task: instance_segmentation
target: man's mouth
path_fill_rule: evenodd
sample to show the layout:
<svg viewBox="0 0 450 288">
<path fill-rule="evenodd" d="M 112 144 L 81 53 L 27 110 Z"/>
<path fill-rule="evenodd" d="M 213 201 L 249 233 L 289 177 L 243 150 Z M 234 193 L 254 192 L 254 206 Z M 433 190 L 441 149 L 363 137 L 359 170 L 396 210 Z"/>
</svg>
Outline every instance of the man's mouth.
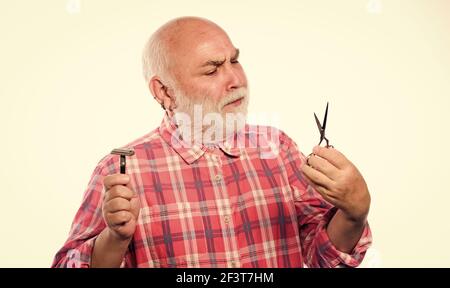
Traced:
<svg viewBox="0 0 450 288">
<path fill-rule="evenodd" d="M 242 102 L 244 98 L 245 97 L 241 97 L 237 99 L 232 101 L 232 102 L 227 103 L 224 107 L 233 106 L 239 106 Z"/>
</svg>

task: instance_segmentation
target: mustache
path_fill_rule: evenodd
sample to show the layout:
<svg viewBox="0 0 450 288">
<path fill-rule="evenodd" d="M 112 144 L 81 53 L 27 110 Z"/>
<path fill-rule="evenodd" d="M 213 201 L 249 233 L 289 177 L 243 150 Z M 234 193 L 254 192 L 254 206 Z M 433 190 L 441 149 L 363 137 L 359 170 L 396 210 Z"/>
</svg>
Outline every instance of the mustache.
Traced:
<svg viewBox="0 0 450 288">
<path fill-rule="evenodd" d="M 241 87 L 241 88 L 231 92 L 219 101 L 218 105 L 219 109 L 221 109 L 228 104 L 233 102 L 239 99 L 247 97 L 247 90 L 245 87 Z"/>
</svg>

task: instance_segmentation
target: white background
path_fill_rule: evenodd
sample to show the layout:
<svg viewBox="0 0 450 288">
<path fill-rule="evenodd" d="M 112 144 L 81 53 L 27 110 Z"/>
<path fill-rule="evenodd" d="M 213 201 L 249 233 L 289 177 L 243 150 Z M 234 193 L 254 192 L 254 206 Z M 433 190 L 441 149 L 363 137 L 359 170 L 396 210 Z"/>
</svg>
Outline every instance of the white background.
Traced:
<svg viewBox="0 0 450 288">
<path fill-rule="evenodd" d="M 312 113 L 323 115 L 326 102 L 330 101 L 328 135 L 333 144 L 357 165 L 367 180 L 372 196 L 370 220 L 375 244 L 362 266 L 405 267 L 450 267 L 449 180 L 448 170 L 450 79 L 450 1 L 426 0 L 268 1 L 119 1 L 93 0 L 67 6 L 68 0 L 28 1 L 1 1 L 0 5 L 0 128 L 1 134 L 0 267 L 49 267 L 54 255 L 63 244 L 91 174 L 98 161 L 112 149 L 125 144 L 155 128 L 161 121 L 162 111 L 150 95 L 141 75 L 141 51 L 146 40 L 155 29 L 174 17 L 191 15 L 209 18 L 223 27 L 241 52 L 241 60 L 250 82 L 250 113 L 256 115 L 255 122 L 274 124 L 288 133 L 307 155 L 320 137 Z"/>
</svg>

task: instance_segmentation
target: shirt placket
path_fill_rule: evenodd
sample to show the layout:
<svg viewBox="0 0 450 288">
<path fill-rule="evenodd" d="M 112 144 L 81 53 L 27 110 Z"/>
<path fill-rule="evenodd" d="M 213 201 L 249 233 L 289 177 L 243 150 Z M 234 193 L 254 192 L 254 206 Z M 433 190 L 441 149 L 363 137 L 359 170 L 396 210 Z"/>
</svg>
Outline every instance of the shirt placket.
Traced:
<svg viewBox="0 0 450 288">
<path fill-rule="evenodd" d="M 230 241 L 228 247 L 234 247 L 237 249 L 232 249 L 232 251 L 226 251 L 228 263 L 228 267 L 235 268 L 240 266 L 239 256 L 239 252 L 237 251 L 238 245 L 236 239 L 234 226 L 232 214 L 232 207 L 230 207 L 230 201 L 224 201 L 224 204 L 219 207 L 219 214 L 221 218 L 220 220 L 223 228 L 227 233 L 223 233 L 229 237 L 225 237 L 224 241 Z M 210 158 L 213 164 L 213 170 L 212 181 L 214 181 L 216 186 L 227 199 L 230 199 L 228 194 L 224 176 L 221 156 L 217 154 L 221 152 L 217 149 L 212 153 L 210 154 Z"/>
</svg>

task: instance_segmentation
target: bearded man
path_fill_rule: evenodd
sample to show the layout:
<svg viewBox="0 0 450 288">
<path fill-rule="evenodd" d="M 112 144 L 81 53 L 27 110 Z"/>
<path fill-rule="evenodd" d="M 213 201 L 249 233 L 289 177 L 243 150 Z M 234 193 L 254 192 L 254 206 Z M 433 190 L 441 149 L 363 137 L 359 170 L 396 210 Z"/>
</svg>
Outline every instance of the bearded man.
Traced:
<svg viewBox="0 0 450 288">
<path fill-rule="evenodd" d="M 280 130 L 270 127 L 249 125 L 245 123 L 249 98 L 247 81 L 243 68 L 239 62 L 239 52 L 223 29 L 211 21 L 195 17 L 185 17 L 172 20 L 161 27 L 150 38 L 143 52 L 143 68 L 145 79 L 153 96 L 165 111 L 160 127 L 123 147 L 135 150 L 134 156 L 129 156 L 126 174 L 119 174 L 119 158 L 111 154 L 102 159 L 95 169 L 84 196 L 82 204 L 76 215 L 67 241 L 54 258 L 53 267 L 354 267 L 360 264 L 371 242 L 371 235 L 367 220 L 370 204 L 370 196 L 366 183 L 357 169 L 344 155 L 334 148 L 315 146 L 308 162 L 293 140 Z"/>
</svg>

